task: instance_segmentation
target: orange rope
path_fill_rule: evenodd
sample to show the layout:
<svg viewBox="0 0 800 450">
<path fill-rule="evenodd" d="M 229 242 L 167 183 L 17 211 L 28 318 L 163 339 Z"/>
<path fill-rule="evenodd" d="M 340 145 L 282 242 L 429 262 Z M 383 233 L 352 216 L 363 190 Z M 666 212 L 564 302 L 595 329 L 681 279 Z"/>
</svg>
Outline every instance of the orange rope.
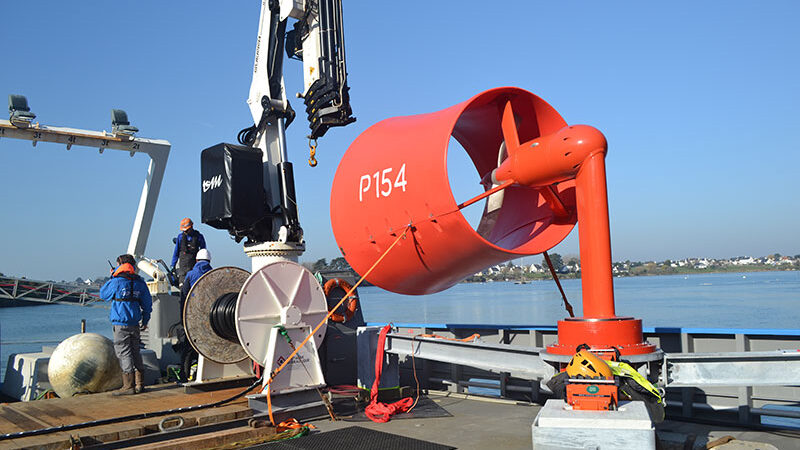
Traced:
<svg viewBox="0 0 800 450">
<path fill-rule="evenodd" d="M 366 277 L 370 275 L 371 273 L 400 240 L 405 237 L 409 229 L 412 229 L 410 224 L 406 228 L 395 240 L 362 277 L 350 289 L 334 307 L 330 309 L 326 316 L 320 321 L 308 336 L 294 350 L 276 370 L 271 373 L 269 379 L 262 390 L 262 392 L 266 391 L 268 411 L 271 423 L 274 427 L 275 423 L 272 414 L 270 392 L 269 387 L 271 383 L 278 374 L 288 364 L 316 333 L 323 324 L 325 324 L 334 313 L 353 293 Z"/>
<path fill-rule="evenodd" d="M 452 341 L 465 342 L 471 342 L 481 337 L 479 333 L 475 333 L 467 337 L 459 339 L 460 338 L 450 338 L 443 336 L 435 334 L 421 334 L 414 336 L 417 337 L 430 338 L 434 338 Z"/>
<path fill-rule="evenodd" d="M 297 429 L 305 426 L 311 429 L 316 429 L 315 425 L 309 424 L 303 424 L 299 422 L 296 419 L 292 418 L 284 421 L 278 424 L 276 428 L 276 432 L 279 433 L 286 431 L 290 429 Z"/>
<path fill-rule="evenodd" d="M 265 387 L 267 392 L 266 394 L 268 410 L 268 414 L 272 425 L 275 426 L 275 423 L 272 410 L 271 398 L 269 386 L 269 381 Z M 271 378 L 270 381 L 271 383 Z"/>
</svg>

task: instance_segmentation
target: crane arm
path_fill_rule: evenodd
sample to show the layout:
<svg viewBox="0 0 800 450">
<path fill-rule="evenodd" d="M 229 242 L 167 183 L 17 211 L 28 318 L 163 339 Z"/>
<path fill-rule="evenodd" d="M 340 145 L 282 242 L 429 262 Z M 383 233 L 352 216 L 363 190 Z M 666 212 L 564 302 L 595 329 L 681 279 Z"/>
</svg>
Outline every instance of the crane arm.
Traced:
<svg viewBox="0 0 800 450">
<path fill-rule="evenodd" d="M 250 131 L 248 135 L 239 139 L 243 145 L 253 145 L 257 140 L 258 134 L 263 133 L 270 119 L 283 117 L 287 121 L 286 126 L 293 120 L 295 114 L 287 100 L 283 78 L 283 61 L 282 54 L 285 48 L 287 56 L 303 62 L 304 92 L 297 96 L 303 98 L 310 129 L 309 139 L 316 139 L 323 136 L 329 128 L 346 125 L 355 121 L 350 104 L 347 76 L 341 0 L 269 0 L 262 3 L 253 74 L 248 101 L 255 125 L 242 131 Z M 296 19 L 290 31 L 286 32 L 288 18 Z"/>
<path fill-rule="evenodd" d="M 250 244 L 278 241 L 303 245 L 303 232 L 299 222 L 292 165 L 288 157 L 285 130 L 296 116 L 287 99 L 283 75 L 283 55 L 303 62 L 304 92 L 297 95 L 303 99 L 310 130 L 308 137 L 312 141 L 322 136 L 332 127 L 343 126 L 353 122 L 346 72 L 341 0 L 262 0 L 251 85 L 247 102 L 253 119 L 253 125 L 240 131 L 237 141 L 247 148 L 235 149 L 226 144 L 207 149 L 206 163 L 201 164 L 209 179 L 203 179 L 203 222 L 220 229 L 227 229 L 237 242 L 246 237 Z M 230 168 L 222 168 L 219 161 L 241 158 L 249 159 L 248 150 L 260 149 L 263 170 L 259 177 L 263 183 L 263 192 L 241 192 L 229 177 L 235 172 Z M 226 187 L 217 191 L 211 187 L 222 185 Z M 257 209 L 263 211 L 259 216 L 252 213 Z M 290 21 L 294 24 L 287 34 Z"/>
</svg>

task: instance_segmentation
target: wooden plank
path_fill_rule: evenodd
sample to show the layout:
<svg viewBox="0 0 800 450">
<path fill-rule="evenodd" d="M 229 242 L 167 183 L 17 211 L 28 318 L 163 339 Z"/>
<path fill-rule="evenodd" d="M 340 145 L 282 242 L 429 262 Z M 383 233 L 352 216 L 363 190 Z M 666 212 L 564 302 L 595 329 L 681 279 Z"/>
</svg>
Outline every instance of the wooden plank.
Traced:
<svg viewBox="0 0 800 450">
<path fill-rule="evenodd" d="M 94 420 L 91 416 L 88 416 L 80 412 L 68 410 L 60 407 L 55 404 L 40 405 L 39 402 L 32 402 L 24 408 L 24 412 L 37 418 L 41 421 L 47 423 L 49 427 L 62 425 L 66 423 L 77 423 Z"/>
<path fill-rule="evenodd" d="M 225 430 L 192 436 L 145 445 L 130 447 L 132 449 L 139 449 L 158 448 L 162 450 L 171 450 L 205 448 L 216 447 L 236 443 L 246 443 L 251 446 L 262 442 L 274 436 L 275 432 L 274 428 L 269 427 L 259 428 L 253 428 L 244 426 Z"/>
<path fill-rule="evenodd" d="M 20 432 L 25 430 L 15 423 L 12 416 L 7 418 L 4 412 L 0 411 L 0 434 L 13 433 Z"/>
<path fill-rule="evenodd" d="M 56 426 L 142 413 L 212 403 L 228 398 L 242 391 L 242 388 L 234 388 L 213 392 L 203 392 L 187 394 L 180 387 L 171 386 L 162 388 L 155 388 L 142 394 L 120 397 L 114 397 L 109 393 L 93 394 L 61 399 L 60 398 L 8 404 L 3 407 L 18 414 L 34 417 L 40 417 L 41 424 L 26 423 L 22 430 L 37 429 L 46 426 Z M 227 405 L 246 405 L 247 399 L 242 397 Z"/>
<path fill-rule="evenodd" d="M 242 388 L 233 388 L 220 391 L 185 394 L 179 387 L 158 388 L 146 393 L 123 397 L 113 397 L 108 393 L 88 395 L 63 399 L 54 399 L 8 405 L 11 421 L 5 422 L 12 425 L 16 417 L 28 418 L 32 415 L 39 414 L 48 424 L 25 423 L 23 429 L 17 424 L 12 432 L 23 431 L 111 418 L 210 403 L 228 398 L 242 391 Z M 0 448 L 9 444 L 14 447 L 63 448 L 70 446 L 70 436 L 80 437 L 84 445 L 134 438 L 146 434 L 159 432 L 158 423 L 169 415 L 123 422 L 23 438 L 0 442 Z M 226 421 L 251 416 L 252 412 L 244 397 L 223 406 L 176 414 L 184 418 L 184 428 Z M 81 415 L 81 420 L 67 420 L 76 418 Z"/>
<path fill-rule="evenodd" d="M 36 429 L 49 426 L 47 423 L 37 420 L 32 417 L 17 410 L 7 407 L 3 407 L 1 413 L 3 418 L 13 423 L 19 430 L 6 431 L 0 430 L 4 434 L 23 430 Z"/>
<path fill-rule="evenodd" d="M 83 445 L 88 445 L 127 439 L 160 432 L 158 425 L 161 420 L 168 416 L 164 416 L 133 421 L 129 421 L 50 434 L 16 439 L 5 442 L 12 444 L 14 448 L 23 447 L 64 448 L 70 446 L 70 436 L 80 439 Z M 195 411 L 180 415 L 184 420 L 183 428 L 196 427 L 200 422 L 204 425 L 253 415 L 251 409 L 238 405 Z"/>
<path fill-rule="evenodd" d="M 23 438 L 0 442 L 0 449 L 5 448 L 34 448 L 42 450 L 59 450 L 72 447 L 70 438 L 71 436 L 69 432 L 61 432 L 53 434 Z"/>
</svg>

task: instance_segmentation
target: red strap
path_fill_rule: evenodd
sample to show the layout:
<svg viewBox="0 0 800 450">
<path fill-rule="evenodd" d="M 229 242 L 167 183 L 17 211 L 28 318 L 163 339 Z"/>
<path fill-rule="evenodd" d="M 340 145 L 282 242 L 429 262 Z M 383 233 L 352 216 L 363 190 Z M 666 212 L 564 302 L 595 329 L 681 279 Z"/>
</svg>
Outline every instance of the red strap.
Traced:
<svg viewBox="0 0 800 450">
<path fill-rule="evenodd" d="M 391 328 L 390 325 L 385 325 L 380 332 L 377 347 L 375 371 L 375 379 L 372 386 L 370 394 L 370 403 L 365 410 L 365 414 L 373 421 L 379 423 L 384 423 L 389 421 L 394 414 L 408 411 L 412 406 L 414 402 L 411 397 L 404 398 L 394 403 L 388 404 L 377 402 L 381 374 L 383 365 L 384 351 L 386 336 Z"/>
</svg>

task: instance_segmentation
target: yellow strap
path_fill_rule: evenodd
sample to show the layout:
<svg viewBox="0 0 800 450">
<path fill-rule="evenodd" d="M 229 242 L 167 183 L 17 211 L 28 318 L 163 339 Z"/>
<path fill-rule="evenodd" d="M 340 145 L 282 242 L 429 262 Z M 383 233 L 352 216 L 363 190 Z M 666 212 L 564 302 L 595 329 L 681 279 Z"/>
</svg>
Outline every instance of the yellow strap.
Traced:
<svg viewBox="0 0 800 450">
<path fill-rule="evenodd" d="M 619 376 L 623 376 L 631 378 L 658 398 L 659 404 L 662 400 L 660 393 L 653 384 L 627 363 L 616 361 L 606 361 L 614 375 Z"/>
</svg>

